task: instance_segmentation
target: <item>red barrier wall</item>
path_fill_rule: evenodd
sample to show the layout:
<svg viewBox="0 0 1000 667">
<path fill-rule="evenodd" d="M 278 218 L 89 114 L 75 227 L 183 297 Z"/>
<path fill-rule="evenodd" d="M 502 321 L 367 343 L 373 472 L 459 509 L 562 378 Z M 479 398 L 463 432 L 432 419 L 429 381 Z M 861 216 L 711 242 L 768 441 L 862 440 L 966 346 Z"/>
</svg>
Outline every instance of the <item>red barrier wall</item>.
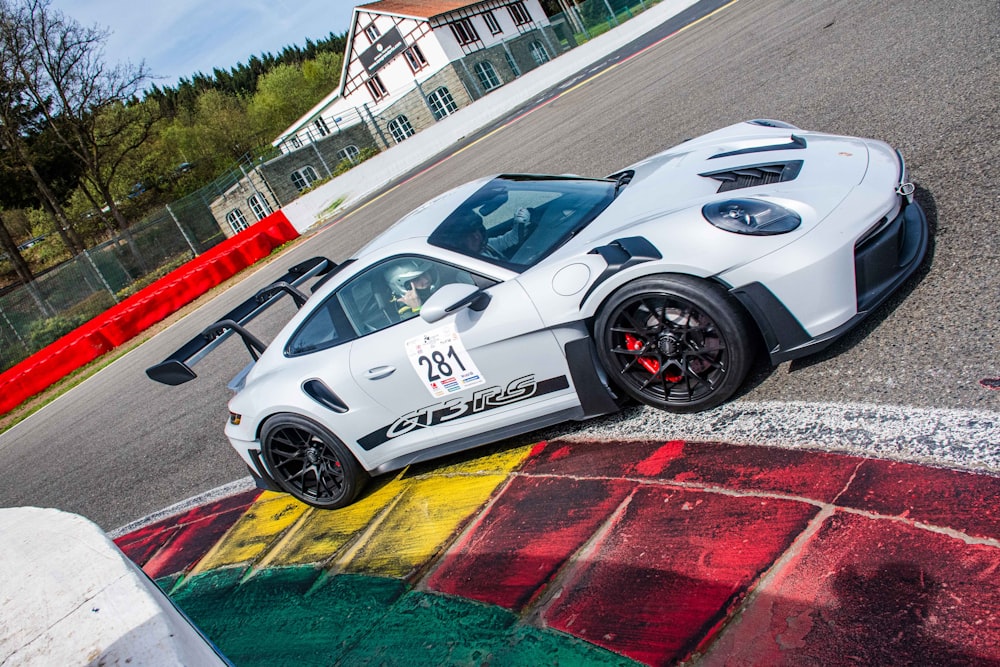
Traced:
<svg viewBox="0 0 1000 667">
<path fill-rule="evenodd" d="M 134 337 L 238 272 L 270 254 L 273 249 L 297 237 L 298 233 L 282 212 L 278 211 L 240 233 L 214 247 L 90 321 L 49 345 L 0 375 L 0 413 L 5 413 L 74 371 Z"/>
</svg>

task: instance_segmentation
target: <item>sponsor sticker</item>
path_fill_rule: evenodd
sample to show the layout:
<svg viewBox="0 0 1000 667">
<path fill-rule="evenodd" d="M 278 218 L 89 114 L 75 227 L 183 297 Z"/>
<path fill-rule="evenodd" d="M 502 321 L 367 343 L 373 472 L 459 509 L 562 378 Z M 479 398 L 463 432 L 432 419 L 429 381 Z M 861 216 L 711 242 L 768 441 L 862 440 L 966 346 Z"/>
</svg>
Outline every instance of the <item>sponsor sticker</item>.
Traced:
<svg viewBox="0 0 1000 667">
<path fill-rule="evenodd" d="M 433 397 L 440 398 L 486 382 L 465 348 L 453 322 L 405 341 L 407 358 Z"/>
</svg>

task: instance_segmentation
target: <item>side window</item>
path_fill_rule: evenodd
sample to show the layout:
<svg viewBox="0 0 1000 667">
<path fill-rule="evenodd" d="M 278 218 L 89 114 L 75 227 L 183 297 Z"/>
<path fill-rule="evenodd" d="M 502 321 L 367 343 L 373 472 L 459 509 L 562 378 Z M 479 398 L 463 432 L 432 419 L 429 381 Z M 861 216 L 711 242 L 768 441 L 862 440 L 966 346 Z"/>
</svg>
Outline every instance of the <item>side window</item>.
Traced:
<svg viewBox="0 0 1000 667">
<path fill-rule="evenodd" d="M 493 281 L 448 264 L 418 256 L 399 256 L 383 262 L 366 270 L 350 279 L 313 311 L 289 340 L 285 350 L 286 356 L 297 356 L 332 347 L 416 317 L 424 301 L 443 285 L 453 283 L 475 284 L 484 287 L 492 285 Z"/>
<path fill-rule="evenodd" d="M 350 340 L 356 337 L 355 332 L 344 315 L 341 305 L 336 296 L 332 295 L 312 312 L 306 320 L 292 336 L 286 346 L 285 351 L 286 356 L 297 356 L 328 348 Z"/>
<path fill-rule="evenodd" d="M 444 263 L 417 256 L 404 256 L 391 259 L 372 268 L 354 278 L 339 291 L 341 302 L 348 317 L 355 329 L 362 335 L 382 329 L 418 315 L 422 304 L 443 285 L 454 283 L 477 284 L 474 276 L 469 272 Z"/>
</svg>

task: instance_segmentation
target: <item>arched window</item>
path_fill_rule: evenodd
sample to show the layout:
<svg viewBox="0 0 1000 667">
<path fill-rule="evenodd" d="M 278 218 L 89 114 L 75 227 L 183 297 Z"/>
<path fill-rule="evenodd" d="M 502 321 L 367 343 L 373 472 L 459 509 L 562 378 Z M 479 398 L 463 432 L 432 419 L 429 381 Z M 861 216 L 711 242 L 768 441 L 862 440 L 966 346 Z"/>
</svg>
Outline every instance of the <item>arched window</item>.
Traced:
<svg viewBox="0 0 1000 667">
<path fill-rule="evenodd" d="M 494 89 L 502 85 L 502 81 L 497 74 L 492 64 L 484 61 L 476 64 L 474 69 L 484 90 L 489 91 Z"/>
<path fill-rule="evenodd" d="M 239 209 L 234 209 L 227 214 L 226 219 L 231 228 L 234 233 L 237 233 L 246 229 L 249 227 L 245 217 Z"/>
<path fill-rule="evenodd" d="M 388 123 L 388 128 L 395 142 L 399 143 L 415 133 L 414 129 L 405 115 L 400 115 Z"/>
<path fill-rule="evenodd" d="M 337 156 L 339 161 L 348 160 L 353 164 L 356 164 L 356 159 L 360 152 L 357 146 L 353 145 L 349 145 L 338 152 Z"/>
<path fill-rule="evenodd" d="M 257 220 L 260 221 L 269 215 L 272 211 L 266 200 L 262 195 L 255 194 L 248 198 L 248 204 Z"/>
<path fill-rule="evenodd" d="M 300 192 L 310 186 L 310 185 L 319 178 L 313 167 L 307 165 L 298 170 L 291 173 L 291 180 L 295 186 Z"/>
<path fill-rule="evenodd" d="M 535 62 L 539 65 L 549 61 L 550 57 L 545 48 L 540 42 L 535 41 L 530 44 L 529 49 L 531 55 Z"/>
<path fill-rule="evenodd" d="M 427 99 L 430 108 L 435 118 L 439 120 L 447 116 L 456 111 L 458 107 L 450 93 L 446 87 L 440 87 L 429 95 Z"/>
</svg>

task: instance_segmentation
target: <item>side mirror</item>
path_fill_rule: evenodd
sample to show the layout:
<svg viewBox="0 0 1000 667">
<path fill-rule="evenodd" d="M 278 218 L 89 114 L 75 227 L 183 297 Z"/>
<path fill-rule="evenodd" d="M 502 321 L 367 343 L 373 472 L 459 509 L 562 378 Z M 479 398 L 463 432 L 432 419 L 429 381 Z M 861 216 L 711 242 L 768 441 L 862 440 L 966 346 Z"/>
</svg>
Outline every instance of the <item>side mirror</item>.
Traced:
<svg viewBox="0 0 1000 667">
<path fill-rule="evenodd" d="M 421 307 L 420 316 L 423 320 L 429 323 L 437 322 L 446 316 L 467 307 L 475 311 L 482 311 L 488 304 L 491 298 L 488 294 L 480 290 L 477 286 L 463 283 L 456 283 L 443 286 L 428 299 Z"/>
</svg>

